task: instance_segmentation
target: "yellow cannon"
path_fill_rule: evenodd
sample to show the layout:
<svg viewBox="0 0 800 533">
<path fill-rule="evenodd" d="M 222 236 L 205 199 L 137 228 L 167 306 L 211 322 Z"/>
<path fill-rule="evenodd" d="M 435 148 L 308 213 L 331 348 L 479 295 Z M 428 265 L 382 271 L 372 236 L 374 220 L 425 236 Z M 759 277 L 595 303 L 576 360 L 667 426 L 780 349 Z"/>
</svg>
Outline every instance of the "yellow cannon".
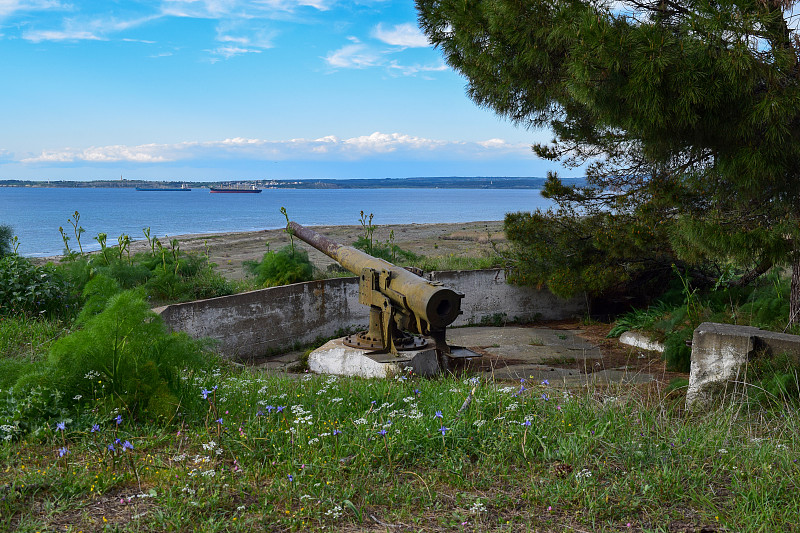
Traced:
<svg viewBox="0 0 800 533">
<path fill-rule="evenodd" d="M 350 246 L 341 245 L 314 231 L 291 221 L 288 227 L 295 236 L 335 260 L 343 267 L 359 277 L 359 302 L 370 307 L 369 329 L 344 339 L 346 345 L 376 352 L 397 354 L 405 350 L 420 350 L 435 346 L 440 367 L 444 369 L 449 368 L 449 358 L 476 357 L 480 355 L 463 348 L 446 345 L 446 329 L 461 313 L 461 304 L 464 294 L 443 286 L 440 282 L 429 281 L 409 269 L 399 267 Z"/>
</svg>

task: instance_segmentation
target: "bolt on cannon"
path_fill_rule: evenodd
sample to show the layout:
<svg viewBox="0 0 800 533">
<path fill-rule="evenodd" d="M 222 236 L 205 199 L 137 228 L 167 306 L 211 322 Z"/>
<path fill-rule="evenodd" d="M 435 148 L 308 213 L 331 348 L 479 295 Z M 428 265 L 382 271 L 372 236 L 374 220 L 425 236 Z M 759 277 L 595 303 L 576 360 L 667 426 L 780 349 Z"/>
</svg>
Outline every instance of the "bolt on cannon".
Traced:
<svg viewBox="0 0 800 533">
<path fill-rule="evenodd" d="M 292 234 L 333 259 L 346 269 L 359 277 L 359 302 L 370 307 L 368 330 L 346 337 L 342 342 L 349 347 L 364 350 L 370 354 L 391 354 L 398 357 L 405 351 L 435 350 L 440 371 L 448 369 L 451 359 L 459 358 L 480 357 L 476 353 L 461 347 L 449 346 L 446 342 L 446 329 L 461 313 L 461 304 L 464 294 L 443 286 L 440 282 L 429 281 L 409 269 L 399 267 L 354 248 L 340 244 L 312 230 L 290 221 L 288 227 Z"/>
</svg>

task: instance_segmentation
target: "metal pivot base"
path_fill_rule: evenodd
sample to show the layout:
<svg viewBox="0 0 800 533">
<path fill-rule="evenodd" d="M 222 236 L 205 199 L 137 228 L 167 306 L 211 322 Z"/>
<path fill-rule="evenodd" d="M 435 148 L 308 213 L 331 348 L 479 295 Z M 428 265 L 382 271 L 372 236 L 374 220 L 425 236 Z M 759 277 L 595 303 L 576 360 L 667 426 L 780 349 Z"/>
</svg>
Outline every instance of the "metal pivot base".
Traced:
<svg viewBox="0 0 800 533">
<path fill-rule="evenodd" d="M 356 334 L 345 337 L 343 341 L 345 345 L 350 347 L 368 350 L 380 350 L 384 348 L 384 344 L 382 336 L 378 336 L 377 338 L 368 331 L 363 331 Z M 417 350 L 421 350 L 432 346 L 432 342 L 425 338 L 404 334 L 393 339 L 394 346 L 398 351 Z"/>
</svg>

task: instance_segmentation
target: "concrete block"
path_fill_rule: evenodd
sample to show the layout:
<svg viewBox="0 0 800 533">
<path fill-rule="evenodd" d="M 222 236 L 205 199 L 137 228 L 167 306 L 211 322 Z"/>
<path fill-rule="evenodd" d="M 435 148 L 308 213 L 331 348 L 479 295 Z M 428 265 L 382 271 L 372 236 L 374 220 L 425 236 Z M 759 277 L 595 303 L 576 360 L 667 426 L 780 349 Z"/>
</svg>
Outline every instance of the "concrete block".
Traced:
<svg viewBox="0 0 800 533">
<path fill-rule="evenodd" d="M 439 366 L 435 349 L 418 350 L 401 352 L 399 356 L 388 354 L 372 354 L 366 350 L 354 348 L 345 345 L 342 338 L 329 341 L 321 347 L 311 352 L 308 359 L 309 369 L 316 373 L 369 378 L 388 378 L 404 373 L 407 366 L 411 367 L 414 373 L 424 376 L 439 374 Z"/>
<path fill-rule="evenodd" d="M 756 346 L 756 338 L 763 331 L 753 327 L 714 323 L 701 323 L 693 334 L 689 384 L 686 400 L 687 409 L 694 410 L 706 408 L 726 393 L 736 391 L 736 384 L 744 375 L 746 365 Z"/>
</svg>

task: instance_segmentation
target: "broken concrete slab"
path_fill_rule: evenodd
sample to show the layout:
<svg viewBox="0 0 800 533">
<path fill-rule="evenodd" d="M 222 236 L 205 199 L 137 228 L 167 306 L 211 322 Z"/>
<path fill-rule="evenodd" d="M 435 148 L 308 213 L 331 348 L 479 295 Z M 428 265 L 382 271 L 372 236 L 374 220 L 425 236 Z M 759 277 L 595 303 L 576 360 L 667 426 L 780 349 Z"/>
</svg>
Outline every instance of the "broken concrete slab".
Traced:
<svg viewBox="0 0 800 533">
<path fill-rule="evenodd" d="M 635 331 L 626 331 L 619 336 L 619 343 L 624 344 L 644 350 L 653 351 L 660 353 L 664 353 L 664 347 L 663 343 L 651 340 L 648 336 L 643 333 Z"/>
</svg>

